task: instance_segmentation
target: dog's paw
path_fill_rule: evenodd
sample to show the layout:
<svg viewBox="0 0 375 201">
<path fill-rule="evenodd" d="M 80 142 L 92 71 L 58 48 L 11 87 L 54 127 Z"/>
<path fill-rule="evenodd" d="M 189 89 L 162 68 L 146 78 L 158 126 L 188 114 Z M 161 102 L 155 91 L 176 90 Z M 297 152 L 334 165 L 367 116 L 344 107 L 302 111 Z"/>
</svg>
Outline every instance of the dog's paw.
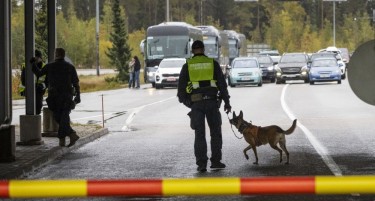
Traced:
<svg viewBox="0 0 375 201">
<path fill-rule="evenodd" d="M 245 157 L 248 161 L 249 160 L 249 156 L 247 155 L 245 155 Z"/>
<path fill-rule="evenodd" d="M 253 162 L 254 165 L 258 165 L 258 162 Z"/>
<path fill-rule="evenodd" d="M 289 162 L 286 162 L 285 165 L 289 165 Z"/>
</svg>

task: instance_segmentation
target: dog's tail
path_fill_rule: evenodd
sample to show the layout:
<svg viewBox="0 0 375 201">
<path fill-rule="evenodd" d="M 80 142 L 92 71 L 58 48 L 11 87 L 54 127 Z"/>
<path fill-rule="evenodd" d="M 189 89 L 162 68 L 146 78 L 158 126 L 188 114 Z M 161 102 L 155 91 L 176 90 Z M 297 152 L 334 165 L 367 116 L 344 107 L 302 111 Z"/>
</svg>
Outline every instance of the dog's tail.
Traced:
<svg viewBox="0 0 375 201">
<path fill-rule="evenodd" d="M 293 133 L 296 127 L 297 121 L 297 120 L 296 118 L 293 122 L 292 126 L 287 130 L 282 133 L 288 135 L 292 133 Z"/>
</svg>

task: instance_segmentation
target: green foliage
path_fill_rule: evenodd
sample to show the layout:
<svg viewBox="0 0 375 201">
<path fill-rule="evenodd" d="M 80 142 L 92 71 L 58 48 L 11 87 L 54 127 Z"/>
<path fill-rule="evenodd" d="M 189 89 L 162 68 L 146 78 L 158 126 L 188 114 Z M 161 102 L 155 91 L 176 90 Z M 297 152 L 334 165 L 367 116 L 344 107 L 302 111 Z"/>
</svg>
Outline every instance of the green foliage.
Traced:
<svg viewBox="0 0 375 201">
<path fill-rule="evenodd" d="M 267 43 L 281 52 L 290 51 L 315 51 L 333 45 L 332 33 L 333 7 L 332 2 L 324 2 L 320 0 L 307 0 L 296 2 L 285 2 L 270 0 L 261 0 L 257 2 L 234 2 L 234 0 L 170 0 L 170 21 L 185 21 L 194 25 L 199 25 L 201 21 L 201 8 L 202 10 L 202 23 L 206 25 L 212 25 L 221 29 L 232 29 L 245 34 L 251 43 Z M 100 0 L 100 11 L 99 58 L 101 68 L 116 68 L 120 66 L 125 69 L 120 69 L 122 79 L 127 80 L 127 63 L 130 57 L 136 55 L 142 60 L 142 56 L 139 50 L 140 41 L 145 38 L 145 31 L 147 27 L 165 21 L 166 0 Z M 68 56 L 77 68 L 96 68 L 95 12 L 96 0 L 56 0 L 58 8 L 56 21 L 57 41 L 57 46 L 65 48 Z M 352 52 L 359 44 L 374 38 L 374 24 L 370 18 L 375 5 L 375 1 L 361 0 L 352 0 L 336 4 L 336 47 L 346 47 Z M 24 61 L 24 10 L 23 1 L 17 0 L 12 0 L 11 34 L 12 40 L 12 68 L 19 68 Z M 45 11 L 43 6 L 47 0 L 36 0 L 36 48 L 42 50 L 43 54 L 47 54 L 46 47 Z M 124 36 L 120 38 L 121 31 L 116 30 L 112 23 L 115 21 L 112 6 L 115 2 L 119 2 L 121 20 L 122 18 Z M 122 40 L 126 47 L 118 57 L 121 62 L 114 61 L 105 53 L 110 53 L 109 49 L 118 48 L 118 40 Z M 259 27 L 258 24 L 258 7 L 259 9 Z M 125 57 L 122 53 L 126 53 Z"/>
<path fill-rule="evenodd" d="M 131 49 L 128 44 L 128 34 L 125 26 L 125 22 L 122 16 L 122 10 L 120 9 L 119 0 L 114 0 L 112 5 L 112 9 L 113 17 L 112 26 L 113 30 L 110 34 L 110 40 L 112 43 L 112 47 L 107 50 L 109 51 L 105 54 L 109 57 L 111 65 L 115 66 L 119 73 L 117 78 L 124 83 L 129 78 L 128 71 L 129 68 L 128 63 L 131 57 Z"/>
<path fill-rule="evenodd" d="M 42 56 L 44 60 L 47 60 L 48 56 L 47 57 L 48 49 L 48 43 L 47 45 L 48 39 L 47 19 L 47 0 L 39 0 L 39 4 L 38 9 L 36 14 L 35 29 L 35 49 L 37 49 L 41 51 L 42 52 Z"/>
</svg>

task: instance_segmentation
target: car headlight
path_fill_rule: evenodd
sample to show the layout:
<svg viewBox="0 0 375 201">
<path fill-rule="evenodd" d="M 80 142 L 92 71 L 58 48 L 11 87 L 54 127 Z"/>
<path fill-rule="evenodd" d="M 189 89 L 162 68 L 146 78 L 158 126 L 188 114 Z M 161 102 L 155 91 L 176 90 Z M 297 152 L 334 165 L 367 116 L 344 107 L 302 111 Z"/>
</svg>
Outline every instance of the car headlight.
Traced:
<svg viewBox="0 0 375 201">
<path fill-rule="evenodd" d="M 269 66 L 267 69 L 269 70 L 267 71 L 272 71 L 274 69 L 273 66 Z"/>
<path fill-rule="evenodd" d="M 276 74 L 277 76 L 281 76 L 281 72 L 277 72 Z"/>
<path fill-rule="evenodd" d="M 305 75 L 308 73 L 305 71 L 304 71 L 300 74 Z"/>
</svg>

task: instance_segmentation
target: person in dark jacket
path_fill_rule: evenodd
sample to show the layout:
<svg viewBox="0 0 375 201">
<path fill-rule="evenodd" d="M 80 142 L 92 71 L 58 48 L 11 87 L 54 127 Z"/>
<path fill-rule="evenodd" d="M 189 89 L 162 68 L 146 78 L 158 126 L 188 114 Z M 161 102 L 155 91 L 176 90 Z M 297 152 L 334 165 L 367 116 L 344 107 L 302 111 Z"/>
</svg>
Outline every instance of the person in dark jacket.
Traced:
<svg viewBox="0 0 375 201">
<path fill-rule="evenodd" d="M 140 82 L 139 78 L 141 66 L 140 62 L 137 56 L 135 56 L 133 57 L 134 61 L 134 72 L 135 88 L 140 88 Z"/>
<path fill-rule="evenodd" d="M 221 125 L 222 123 L 220 111 L 219 111 L 221 100 L 225 101 L 224 109 L 228 114 L 231 110 L 227 85 L 219 64 L 215 60 L 204 55 L 204 45 L 202 41 L 196 40 L 192 45 L 193 58 L 189 59 L 182 67 L 179 78 L 178 91 L 177 95 L 180 102 L 192 110 L 188 114 L 191 120 L 190 125 L 195 132 L 194 150 L 198 172 L 203 172 L 207 171 L 207 163 L 208 159 L 207 154 L 207 145 L 205 135 L 205 118 L 207 118 L 208 125 L 210 129 L 211 141 L 211 168 L 226 168 L 225 164 L 221 162 L 222 158 L 222 138 Z"/>
<path fill-rule="evenodd" d="M 37 76 L 35 82 L 35 111 L 37 115 L 41 114 L 41 112 L 43 105 L 43 97 L 46 91 L 47 82 L 46 80 L 46 76 Z M 33 57 L 30 61 L 31 64 L 36 66 L 38 69 L 42 69 L 45 65 L 42 58 L 42 54 L 40 50 L 35 50 L 35 57 Z M 21 96 L 25 96 L 26 76 L 26 71 L 25 64 L 22 64 L 21 69 L 21 84 L 19 88 L 19 93 L 20 91 Z"/>
<path fill-rule="evenodd" d="M 47 104 L 49 108 L 53 113 L 55 119 L 59 125 L 58 133 L 59 143 L 60 146 L 65 146 L 65 139 L 68 135 L 70 139 L 69 147 L 75 144 L 79 137 L 70 125 L 70 117 L 69 115 L 72 109 L 77 104 L 81 102 L 80 96 L 80 92 L 79 79 L 75 67 L 71 64 L 64 60 L 65 56 L 65 50 L 62 48 L 56 48 L 55 53 L 55 61 L 46 65 L 43 69 L 39 69 L 33 64 L 33 72 L 38 76 L 46 75 L 48 79 L 48 96 L 46 100 Z"/>
</svg>

